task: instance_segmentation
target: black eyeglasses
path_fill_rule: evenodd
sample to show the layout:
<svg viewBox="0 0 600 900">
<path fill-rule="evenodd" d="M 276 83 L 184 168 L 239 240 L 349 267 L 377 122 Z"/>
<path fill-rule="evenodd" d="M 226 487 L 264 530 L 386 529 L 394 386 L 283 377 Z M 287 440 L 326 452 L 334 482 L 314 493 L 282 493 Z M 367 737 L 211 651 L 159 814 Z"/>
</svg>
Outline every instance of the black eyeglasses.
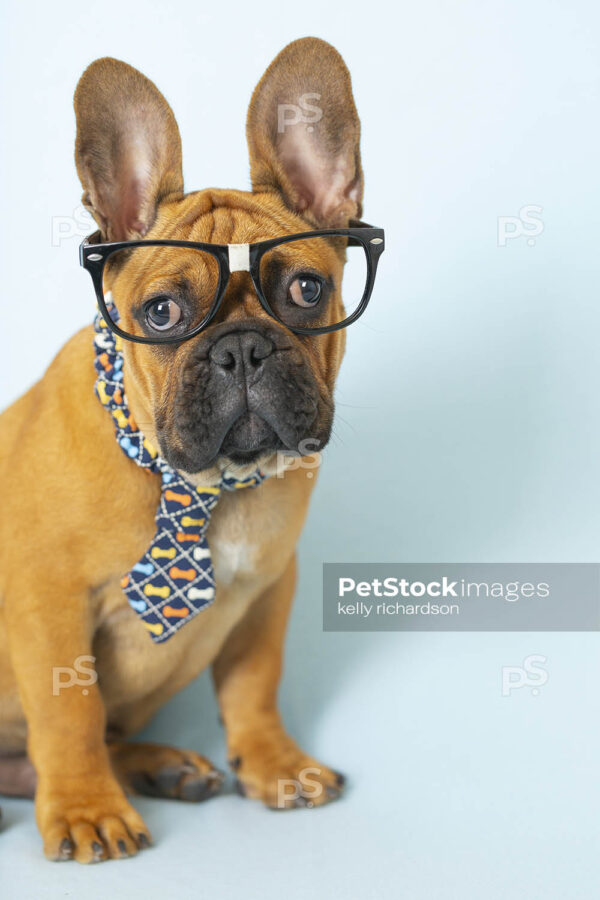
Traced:
<svg viewBox="0 0 600 900">
<path fill-rule="evenodd" d="M 346 327 L 359 318 L 367 307 L 373 288 L 379 259 L 384 249 L 384 230 L 359 222 L 351 222 L 352 227 L 304 232 L 249 244 L 216 244 L 169 240 L 93 243 L 98 233 L 85 239 L 80 246 L 80 263 L 91 275 L 101 313 L 112 331 L 126 340 L 149 344 L 175 343 L 190 339 L 206 328 L 218 312 L 232 272 L 248 272 L 261 305 L 269 315 L 297 334 L 324 334 Z M 120 310 L 121 276 L 126 264 L 128 289 L 135 299 Z"/>
</svg>

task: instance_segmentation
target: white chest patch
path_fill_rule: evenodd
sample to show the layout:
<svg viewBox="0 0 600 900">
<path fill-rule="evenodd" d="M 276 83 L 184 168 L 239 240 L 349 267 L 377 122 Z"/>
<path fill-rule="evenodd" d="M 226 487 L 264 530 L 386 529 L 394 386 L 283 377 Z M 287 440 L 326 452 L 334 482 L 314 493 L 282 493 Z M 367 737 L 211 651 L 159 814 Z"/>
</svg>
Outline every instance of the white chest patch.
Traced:
<svg viewBox="0 0 600 900">
<path fill-rule="evenodd" d="M 216 582 L 225 585 L 230 585 L 237 577 L 251 575 L 254 571 L 254 565 L 257 553 L 257 545 L 242 541 L 226 541 L 218 540 L 211 540 L 211 550 Z"/>
</svg>

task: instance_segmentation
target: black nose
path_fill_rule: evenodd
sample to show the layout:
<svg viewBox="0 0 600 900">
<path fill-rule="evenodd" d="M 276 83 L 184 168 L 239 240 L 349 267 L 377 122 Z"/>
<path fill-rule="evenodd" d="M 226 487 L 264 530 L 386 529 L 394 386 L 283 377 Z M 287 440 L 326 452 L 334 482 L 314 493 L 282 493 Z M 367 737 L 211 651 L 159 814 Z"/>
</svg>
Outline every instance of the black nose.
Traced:
<svg viewBox="0 0 600 900">
<path fill-rule="evenodd" d="M 210 360 L 219 368 L 239 377 L 245 377 L 249 381 L 259 373 L 264 361 L 274 351 L 274 343 L 257 331 L 228 332 L 218 339 L 210 351 Z"/>
</svg>

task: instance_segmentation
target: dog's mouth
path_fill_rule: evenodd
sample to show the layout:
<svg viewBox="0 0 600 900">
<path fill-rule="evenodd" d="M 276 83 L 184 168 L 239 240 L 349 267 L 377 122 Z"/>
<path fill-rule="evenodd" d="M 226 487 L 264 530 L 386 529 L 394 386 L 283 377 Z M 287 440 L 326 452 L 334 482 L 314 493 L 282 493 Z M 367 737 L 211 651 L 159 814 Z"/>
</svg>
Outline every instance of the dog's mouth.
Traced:
<svg viewBox="0 0 600 900">
<path fill-rule="evenodd" d="M 284 412 L 280 403 L 265 403 L 250 406 L 240 402 L 234 412 L 225 398 L 218 404 L 219 408 L 207 416 L 177 416 L 174 429 L 159 429 L 159 439 L 162 455 L 173 468 L 192 474 L 229 462 L 241 465 L 258 463 L 274 453 L 280 452 L 304 455 L 302 451 L 305 440 L 311 442 L 310 452 L 314 452 L 315 446 L 322 450 L 329 438 L 333 408 L 329 403 L 323 410 L 320 403 L 305 396 L 298 401 L 302 408 L 300 412 L 291 402 Z"/>
<path fill-rule="evenodd" d="M 286 449 L 283 442 L 273 427 L 255 411 L 246 411 L 235 421 L 226 434 L 221 446 L 219 455 L 241 464 L 255 462 L 266 453 Z"/>
<path fill-rule="evenodd" d="M 245 465 L 256 463 L 279 451 L 296 453 L 300 450 L 303 435 L 293 422 L 280 418 L 272 408 L 264 408 L 259 411 L 247 407 L 224 419 L 217 415 L 211 421 L 197 422 L 195 428 L 191 429 L 180 423 L 175 441 L 161 436 L 161 453 L 174 468 L 191 473 L 199 472 L 224 462 Z"/>
</svg>

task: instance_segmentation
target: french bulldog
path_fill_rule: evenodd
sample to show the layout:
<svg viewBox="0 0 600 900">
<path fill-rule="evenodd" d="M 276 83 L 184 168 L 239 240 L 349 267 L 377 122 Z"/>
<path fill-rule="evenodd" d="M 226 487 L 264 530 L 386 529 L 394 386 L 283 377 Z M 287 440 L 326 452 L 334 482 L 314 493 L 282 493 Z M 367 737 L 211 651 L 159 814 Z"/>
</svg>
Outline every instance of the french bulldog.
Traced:
<svg viewBox="0 0 600 900">
<path fill-rule="evenodd" d="M 335 266 L 325 241 L 321 258 L 310 260 L 330 290 L 319 321 L 326 329 L 310 335 L 290 329 L 261 305 L 247 268 L 234 266 L 217 313 L 193 338 L 163 344 L 122 340 L 122 382 L 132 420 L 169 466 L 199 487 L 218 484 L 225 471 L 241 482 L 260 470 L 261 482 L 251 489 L 223 491 L 207 531 L 216 589 L 215 600 L 165 642 L 154 642 L 124 592 L 123 577 L 152 543 L 163 488 L 160 475 L 133 463 L 116 440 L 115 421 L 97 397 L 92 325 L 76 333 L 59 352 L 41 379 L 0 417 L 0 473 L 3 501 L 0 547 L 0 793 L 35 797 L 36 817 L 47 859 L 87 863 L 128 857 L 151 844 L 150 832 L 127 796 L 137 794 L 202 801 L 220 790 L 224 775 L 195 751 L 129 741 L 174 694 L 210 665 L 227 740 L 227 757 L 242 794 L 273 807 L 317 806 L 338 797 L 345 783 L 341 774 L 304 752 L 286 732 L 276 705 L 283 644 L 296 578 L 295 550 L 315 482 L 313 467 L 292 466 L 277 478 L 278 456 L 284 449 L 301 452 L 303 439 L 325 447 L 332 427 L 334 386 L 344 351 L 345 331 L 326 327 L 345 318 Z M 252 190 L 208 189 L 184 193 L 180 136 L 173 112 L 155 85 L 130 65 L 112 58 L 97 59 L 82 75 L 74 97 L 77 131 L 75 158 L 85 205 L 97 222 L 101 243 L 164 240 L 237 247 L 322 228 L 343 228 L 360 217 L 363 188 L 357 117 L 348 70 L 336 49 L 320 39 L 306 38 L 290 43 L 269 66 L 252 95 L 247 121 Z M 140 284 L 162 283 L 163 299 L 150 308 L 157 330 L 182 313 L 170 294 L 165 302 L 165 278 L 177 281 L 185 249 L 173 245 L 166 273 L 166 254 L 148 257 L 142 272 L 132 252 L 109 277 L 123 328 L 138 315 Z M 306 95 L 319 97 L 320 120 L 308 129 L 301 121 L 278 129 L 278 111 Z M 298 781 L 304 769 L 311 772 L 311 790 L 281 797 L 281 781 Z M 287 301 L 302 307 L 306 283 L 288 288 Z"/>
</svg>

